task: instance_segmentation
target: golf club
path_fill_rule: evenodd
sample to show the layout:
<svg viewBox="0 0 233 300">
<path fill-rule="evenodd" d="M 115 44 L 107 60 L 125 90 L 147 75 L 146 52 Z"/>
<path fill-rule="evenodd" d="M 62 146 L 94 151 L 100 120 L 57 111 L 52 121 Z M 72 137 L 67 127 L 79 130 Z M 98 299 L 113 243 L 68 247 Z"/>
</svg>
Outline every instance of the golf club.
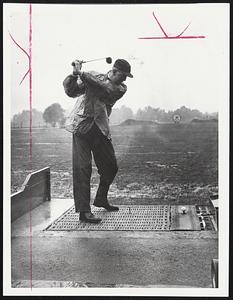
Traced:
<svg viewBox="0 0 233 300">
<path fill-rule="evenodd" d="M 100 58 L 87 61 L 82 61 L 80 62 L 85 63 L 101 60 L 106 60 L 107 63 L 110 64 L 112 63 L 112 58 L 111 57 L 107 57 L 105 58 Z M 75 65 L 73 61 L 72 64 L 73 67 Z"/>
</svg>

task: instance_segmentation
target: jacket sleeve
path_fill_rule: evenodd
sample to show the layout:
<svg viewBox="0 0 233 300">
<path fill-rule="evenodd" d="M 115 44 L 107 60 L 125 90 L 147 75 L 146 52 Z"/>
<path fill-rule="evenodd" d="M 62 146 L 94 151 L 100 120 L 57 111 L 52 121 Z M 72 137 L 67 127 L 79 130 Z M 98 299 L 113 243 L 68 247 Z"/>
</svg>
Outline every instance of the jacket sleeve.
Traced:
<svg viewBox="0 0 233 300">
<path fill-rule="evenodd" d="M 98 78 L 98 76 L 96 76 L 88 72 L 82 72 L 81 77 L 82 80 L 87 86 L 95 88 L 98 92 L 100 100 L 108 104 L 112 105 L 124 95 L 127 90 L 127 86 L 125 84 L 115 85 L 110 82 L 103 81 Z"/>
<path fill-rule="evenodd" d="M 63 86 L 66 94 L 70 97 L 74 98 L 79 96 L 83 94 L 84 94 L 85 90 L 85 86 L 81 79 L 78 77 L 72 75 L 68 75 L 63 82 Z"/>
</svg>

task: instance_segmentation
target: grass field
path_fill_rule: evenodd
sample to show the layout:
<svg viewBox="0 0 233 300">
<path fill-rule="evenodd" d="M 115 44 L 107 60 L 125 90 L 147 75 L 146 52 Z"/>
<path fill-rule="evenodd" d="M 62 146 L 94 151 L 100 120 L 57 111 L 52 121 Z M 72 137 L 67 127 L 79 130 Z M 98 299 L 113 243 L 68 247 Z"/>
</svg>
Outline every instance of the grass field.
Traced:
<svg viewBox="0 0 233 300">
<path fill-rule="evenodd" d="M 214 123 L 193 124 L 162 124 L 151 126 L 147 125 L 133 126 L 112 126 L 111 131 L 119 166 L 119 170 L 108 196 L 117 202 L 151 203 L 155 202 L 192 203 L 202 203 L 208 200 L 209 194 L 218 190 L 218 126 Z M 29 159 L 29 131 L 26 127 L 21 129 L 12 129 L 11 142 L 11 193 L 19 190 L 27 175 L 31 172 L 47 166 L 51 166 L 51 189 L 52 197 L 63 198 L 72 197 L 72 167 L 71 163 L 72 135 L 63 129 L 55 128 L 32 128 L 32 163 Z M 92 194 L 94 198 L 98 182 L 98 173 L 93 163 L 92 184 Z"/>
</svg>

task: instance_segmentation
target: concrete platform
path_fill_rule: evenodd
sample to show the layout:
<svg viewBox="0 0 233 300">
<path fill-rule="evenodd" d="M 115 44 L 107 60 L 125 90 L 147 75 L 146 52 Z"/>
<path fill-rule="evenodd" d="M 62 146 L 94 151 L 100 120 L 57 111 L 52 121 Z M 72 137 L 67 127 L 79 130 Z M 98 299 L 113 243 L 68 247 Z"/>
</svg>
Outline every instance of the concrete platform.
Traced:
<svg viewBox="0 0 233 300">
<path fill-rule="evenodd" d="M 182 287 L 186 286 L 193 287 L 211 287 L 211 260 L 218 257 L 218 242 L 217 233 L 213 231 L 166 231 L 160 232 L 142 231 L 51 231 L 45 231 L 44 229 L 74 204 L 72 199 L 54 199 L 43 203 L 31 212 L 32 227 L 29 226 L 30 214 L 27 213 L 12 223 L 12 287 L 24 287 L 30 283 L 30 234 L 32 243 L 32 273 L 33 287 L 64 286 L 69 287 L 101 287 L 106 286 L 117 287 L 122 286 L 139 287 Z"/>
</svg>

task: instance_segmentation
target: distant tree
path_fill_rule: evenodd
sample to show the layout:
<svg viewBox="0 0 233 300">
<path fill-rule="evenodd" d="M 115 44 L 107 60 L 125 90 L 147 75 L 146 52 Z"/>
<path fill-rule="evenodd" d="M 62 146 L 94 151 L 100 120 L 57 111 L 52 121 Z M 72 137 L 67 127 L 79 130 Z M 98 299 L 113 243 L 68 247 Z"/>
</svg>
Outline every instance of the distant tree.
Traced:
<svg viewBox="0 0 233 300">
<path fill-rule="evenodd" d="M 29 127 L 30 125 L 30 111 L 28 110 L 23 110 L 22 112 L 14 115 L 12 119 L 11 123 L 13 127 Z M 35 109 L 32 109 L 32 127 L 38 127 L 46 125 L 43 119 L 43 113 Z"/>
<path fill-rule="evenodd" d="M 218 112 L 212 112 L 214 113 L 210 113 L 210 117 L 213 118 L 218 119 Z"/>
<path fill-rule="evenodd" d="M 159 108 L 154 108 L 150 106 L 148 106 L 143 109 L 139 109 L 136 114 L 136 119 L 140 120 L 155 121 L 167 121 L 167 113 L 163 110 Z"/>
<path fill-rule="evenodd" d="M 192 110 L 184 106 L 181 107 L 174 111 L 174 114 L 180 115 L 183 122 L 189 122 L 194 118 L 202 118 L 203 116 L 203 115 L 200 111 L 196 110 Z"/>
<path fill-rule="evenodd" d="M 138 120 L 142 120 L 143 118 L 143 111 L 140 107 L 137 111 L 136 115 L 136 119 Z"/>
<path fill-rule="evenodd" d="M 121 118 L 121 122 L 127 119 L 129 119 L 133 118 L 133 110 L 132 112 L 131 108 L 127 107 L 123 105 L 122 107 L 121 105 L 120 112 Z"/>
<path fill-rule="evenodd" d="M 130 119 L 134 117 L 133 112 L 131 109 L 123 105 L 119 108 L 113 108 L 112 112 L 110 116 L 110 120 L 111 124 L 119 124 L 128 119 Z"/>
<path fill-rule="evenodd" d="M 150 106 L 148 106 L 144 108 L 144 120 L 146 120 L 151 121 L 155 119 L 155 109 Z"/>
<path fill-rule="evenodd" d="M 64 110 L 59 103 L 55 103 L 46 108 L 43 114 L 43 117 L 46 123 L 50 124 L 54 127 L 55 127 L 57 123 L 64 119 Z"/>
<path fill-rule="evenodd" d="M 40 111 L 35 110 L 37 109 L 32 109 L 32 126 L 35 127 L 40 127 L 45 125 L 45 123 L 43 117 L 43 113 Z"/>
<path fill-rule="evenodd" d="M 60 122 L 58 122 L 61 128 L 63 128 L 65 124 L 66 120 L 66 118 L 64 115 L 63 118 L 58 121 Z"/>
<path fill-rule="evenodd" d="M 165 114 L 165 120 L 163 121 L 168 122 L 172 122 L 173 121 L 173 117 L 174 113 L 172 110 L 170 110 L 166 113 Z"/>
</svg>

